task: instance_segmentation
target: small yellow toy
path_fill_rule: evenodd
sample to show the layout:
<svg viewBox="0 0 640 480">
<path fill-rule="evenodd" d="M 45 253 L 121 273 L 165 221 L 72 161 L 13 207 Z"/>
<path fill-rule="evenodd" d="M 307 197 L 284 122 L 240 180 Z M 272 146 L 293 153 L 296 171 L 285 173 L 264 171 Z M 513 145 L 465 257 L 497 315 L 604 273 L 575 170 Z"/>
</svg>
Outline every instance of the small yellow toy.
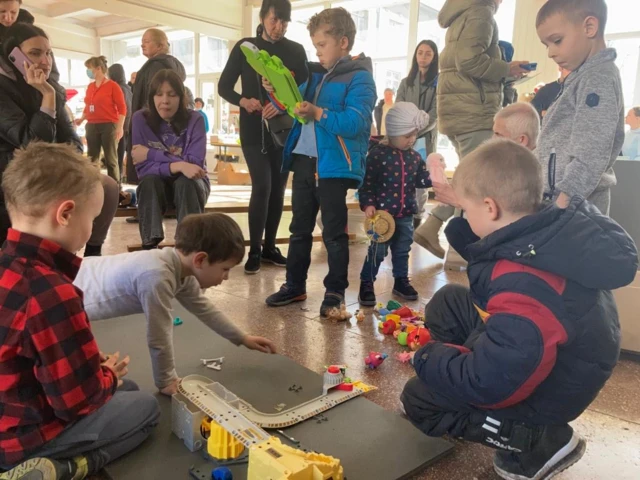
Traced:
<svg viewBox="0 0 640 480">
<path fill-rule="evenodd" d="M 248 472 L 247 480 L 343 480 L 344 472 L 339 460 L 327 455 L 315 453 L 307 453 L 282 444 L 278 438 L 273 437 L 250 448 Z"/>
</svg>

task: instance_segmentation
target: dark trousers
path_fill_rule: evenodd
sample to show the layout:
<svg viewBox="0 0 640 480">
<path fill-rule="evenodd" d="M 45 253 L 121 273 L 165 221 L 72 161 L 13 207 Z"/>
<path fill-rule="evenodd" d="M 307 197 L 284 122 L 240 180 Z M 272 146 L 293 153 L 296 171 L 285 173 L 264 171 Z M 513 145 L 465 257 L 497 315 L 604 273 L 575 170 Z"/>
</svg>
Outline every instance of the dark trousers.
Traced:
<svg viewBox="0 0 640 480">
<path fill-rule="evenodd" d="M 118 166 L 117 144 L 115 135 L 116 133 L 116 124 L 112 123 L 98 123 L 94 124 L 88 123 L 86 126 L 86 136 L 88 155 L 92 161 L 96 163 L 100 161 L 100 152 L 103 151 L 108 174 L 112 178 L 119 183 L 120 181 L 120 172 Z"/>
<path fill-rule="evenodd" d="M 140 391 L 135 383 L 125 379 L 123 384 L 109 401 L 96 411 L 82 418 L 68 427 L 57 437 L 43 446 L 36 454 L 37 456 L 58 459 L 69 459 L 79 455 L 89 455 L 92 461 L 93 469 L 89 474 L 95 474 L 107 464 L 138 447 L 149 435 L 158 422 L 160 411 L 158 402 L 154 396 Z"/>
<path fill-rule="evenodd" d="M 123 174 L 125 173 L 123 169 L 124 155 L 125 157 L 126 150 L 127 134 L 125 130 L 125 135 L 122 137 L 117 146 L 117 153 L 119 173 L 120 178 L 119 178 L 118 182 L 121 183 Z"/>
<path fill-rule="evenodd" d="M 297 289 L 304 289 L 311 260 L 311 251 L 313 243 L 313 233 L 318 212 L 321 211 L 323 227 L 323 240 L 327 250 L 329 271 L 324 280 L 324 285 L 327 291 L 343 295 L 348 286 L 349 245 L 347 232 L 348 214 L 346 199 L 348 189 L 357 187 L 357 182 L 347 179 L 329 178 L 316 180 L 316 159 L 295 154 L 292 162 L 293 180 L 292 203 L 293 218 L 290 227 L 291 236 L 287 260 L 287 284 Z"/>
<path fill-rule="evenodd" d="M 164 238 L 163 221 L 164 215 L 171 206 L 175 207 L 178 224 L 189 214 L 203 213 L 210 191 L 210 185 L 203 179 L 193 180 L 181 175 L 174 177 L 163 177 L 156 175 L 147 175 L 141 179 L 137 189 L 139 228 L 143 245 L 159 244 Z"/>
<path fill-rule="evenodd" d="M 387 255 L 389 250 L 391 250 L 392 256 L 393 277 L 396 279 L 408 277 L 409 261 L 409 255 L 413 241 L 413 216 L 409 217 L 395 218 L 395 231 L 391 239 L 385 243 L 381 243 L 371 242 L 365 262 L 361 271 L 361 281 L 368 282 L 375 282 L 381 264 Z"/>
<path fill-rule="evenodd" d="M 126 169 L 127 183 L 131 185 L 137 185 L 139 182 L 139 180 L 135 166 L 132 159 L 132 130 L 131 127 L 127 135 L 125 135 L 126 139 L 125 141 L 126 147 L 127 162 Z"/>
<path fill-rule="evenodd" d="M 418 377 L 413 377 L 405 386 L 401 399 L 407 415 L 414 425 L 429 436 L 441 436 L 447 433 L 456 437 L 462 437 L 469 426 L 483 422 L 489 412 L 484 411 L 465 403 L 454 397 L 433 390 Z M 457 285 L 447 285 L 438 291 L 426 307 L 426 326 L 430 331 L 433 339 L 441 342 L 472 347 L 478 337 L 484 330 L 484 324 L 470 297 L 469 290 L 465 287 Z"/>
<path fill-rule="evenodd" d="M 248 215 L 251 253 L 260 252 L 264 233 L 264 245 L 266 249 L 274 249 L 277 232 L 282 215 L 285 191 L 289 173 L 282 173 L 282 149 L 275 147 L 272 143 L 264 148 L 260 145 L 247 145 L 242 148 L 251 177 L 252 187 Z"/>
</svg>

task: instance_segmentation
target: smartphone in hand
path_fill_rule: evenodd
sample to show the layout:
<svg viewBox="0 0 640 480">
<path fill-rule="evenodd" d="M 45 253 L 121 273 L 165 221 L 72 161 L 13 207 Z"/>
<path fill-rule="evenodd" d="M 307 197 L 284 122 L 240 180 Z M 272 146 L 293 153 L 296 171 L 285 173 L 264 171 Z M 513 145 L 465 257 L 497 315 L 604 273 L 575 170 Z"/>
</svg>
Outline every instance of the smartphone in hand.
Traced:
<svg viewBox="0 0 640 480">
<path fill-rule="evenodd" d="M 537 63 L 531 63 L 527 64 L 524 64 L 520 65 L 521 68 L 528 71 L 533 71 L 537 70 Z"/>
<path fill-rule="evenodd" d="M 19 47 L 15 47 L 9 54 L 9 59 L 10 61 L 24 77 L 28 76 L 24 65 L 26 61 L 27 66 L 31 66 L 33 63 L 20 49 Z"/>
</svg>

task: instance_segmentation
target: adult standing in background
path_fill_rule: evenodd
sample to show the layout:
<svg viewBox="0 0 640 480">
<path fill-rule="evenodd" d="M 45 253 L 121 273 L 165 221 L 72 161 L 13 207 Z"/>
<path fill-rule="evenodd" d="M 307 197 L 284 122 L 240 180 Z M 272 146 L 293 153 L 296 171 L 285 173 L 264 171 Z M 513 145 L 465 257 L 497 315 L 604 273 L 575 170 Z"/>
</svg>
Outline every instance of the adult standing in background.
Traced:
<svg viewBox="0 0 640 480">
<path fill-rule="evenodd" d="M 559 67 L 560 76 L 558 80 L 547 84 L 540 88 L 531 102 L 531 103 L 537 111 L 541 118 L 543 119 L 547 111 L 555 101 L 560 93 L 563 83 L 570 73 L 570 71 L 563 67 Z"/>
<path fill-rule="evenodd" d="M 394 90 L 391 88 L 386 88 L 384 91 L 384 97 L 377 105 L 374 110 L 374 118 L 378 136 L 386 136 L 386 129 L 385 124 L 386 116 L 388 112 L 394 104 Z"/>
<path fill-rule="evenodd" d="M 514 61 L 510 63 L 503 60 L 499 44 L 498 28 L 494 16 L 503 0 L 447 0 L 440 11 L 438 20 L 441 27 L 446 28 L 445 47 L 441 56 L 437 93 L 439 131 L 448 136 L 458 154 L 461 161 L 481 144 L 493 136 L 492 128 L 494 117 L 502 106 L 504 82 L 506 78 L 520 78 L 528 72 L 520 66 L 527 61 Z M 439 258 L 444 258 L 445 252 L 439 241 L 439 233 L 442 226 L 453 214 L 455 209 L 447 205 L 442 205 L 433 209 L 426 221 L 416 232 L 415 241 Z"/>
<path fill-rule="evenodd" d="M 203 109 L 204 109 L 205 104 L 203 99 L 199 97 L 194 99 L 195 110 L 201 114 L 203 116 L 205 128 L 205 132 L 208 134 L 210 131 L 210 126 L 208 117 L 206 113 Z"/>
<path fill-rule="evenodd" d="M 118 143 L 117 150 L 118 164 L 120 175 L 119 184 L 121 181 L 123 173 L 123 162 L 126 149 L 126 145 L 129 129 L 130 131 L 131 119 L 132 91 L 126 81 L 126 77 L 124 69 L 121 64 L 116 63 L 110 66 L 108 70 L 108 75 L 111 80 L 118 84 L 118 85 L 122 91 L 127 109 L 124 125 L 124 135 Z"/>
<path fill-rule="evenodd" d="M 429 115 L 428 125 L 418 134 L 416 143 L 424 141 L 427 155 L 436 151 L 437 139 L 437 121 L 438 117 L 436 100 L 439 66 L 439 53 L 436 43 L 430 40 L 423 40 L 417 46 L 412 61 L 412 66 L 407 77 L 402 80 L 398 91 L 396 101 L 410 102 Z M 418 205 L 418 212 L 414 217 L 414 230 L 418 228 L 424 216 L 424 209 L 427 198 L 426 189 L 416 189 L 416 197 Z"/>
<path fill-rule="evenodd" d="M 156 28 L 151 28 L 144 32 L 141 45 L 142 54 L 148 59 L 135 76 L 135 82 L 133 88 L 133 92 L 131 113 L 132 117 L 138 111 L 146 107 L 149 96 L 151 82 L 156 73 L 164 69 L 169 69 L 174 71 L 180 78 L 183 83 L 186 79 L 186 72 L 184 66 L 180 61 L 170 54 L 170 46 L 168 38 L 165 32 Z M 133 184 L 138 184 L 138 177 L 133 162 L 127 161 L 127 182 Z M 127 146 L 127 158 L 131 159 L 131 141 L 129 140 Z"/>
<path fill-rule="evenodd" d="M 88 155 L 94 163 L 99 163 L 101 150 L 104 152 L 104 157 L 108 175 L 119 183 L 121 178 L 118 164 L 117 145 L 124 135 L 124 125 L 127 113 L 127 108 L 123 92 L 117 83 L 107 78 L 107 59 L 103 56 L 89 58 L 85 63 L 88 78 L 93 80 L 88 86 L 85 98 L 85 106 L 82 117 L 75 121 L 76 125 L 81 125 L 86 119 L 87 123 L 85 136 L 87 144 Z"/>
<path fill-rule="evenodd" d="M 280 114 L 270 102 L 258 76 L 248 63 L 240 47 L 246 40 L 272 55 L 278 56 L 293 75 L 298 85 L 304 83 L 308 77 L 306 53 L 302 45 L 284 37 L 291 17 L 291 4 L 289 0 L 263 0 L 260 12 L 260 22 L 256 37 L 241 39 L 234 47 L 220 79 L 218 88 L 222 98 L 234 105 L 240 106 L 240 136 L 243 153 L 249 169 L 252 183 L 252 189 L 249 210 L 250 250 L 244 273 L 253 274 L 260 272 L 261 260 L 286 268 L 286 259 L 275 245 L 276 235 L 281 218 L 288 173 L 282 173 L 282 147 L 275 144 L 264 122 L 272 119 Z M 237 80 L 241 77 L 242 93 L 237 93 L 234 89 Z"/>
<path fill-rule="evenodd" d="M 0 116 L 0 175 L 12 159 L 16 149 L 24 147 L 33 141 L 41 141 L 51 143 L 69 143 L 75 146 L 79 152 L 83 152 L 83 147 L 70 122 L 65 111 L 66 91 L 50 77 L 52 61 L 50 42 L 43 29 L 24 23 L 16 23 L 7 30 L 0 52 L 0 102 L 2 114 Z M 104 202 L 100 215 L 95 219 L 91 236 L 85 248 L 84 256 L 94 256 L 101 255 L 101 249 L 116 211 L 118 202 L 118 184 L 106 175 L 101 176 L 104 192 Z M 33 63 L 26 71 L 26 77 L 10 62 L 9 55 L 16 46 Z M 0 189 L 0 246 L 4 241 L 11 223 L 4 204 L 4 198 Z"/>
<path fill-rule="evenodd" d="M 622 150 L 622 155 L 628 157 L 633 160 L 640 160 L 640 106 L 637 106 L 630 109 L 625 119 L 625 123 L 630 126 L 630 130 L 626 132 L 625 139 Z"/>
</svg>

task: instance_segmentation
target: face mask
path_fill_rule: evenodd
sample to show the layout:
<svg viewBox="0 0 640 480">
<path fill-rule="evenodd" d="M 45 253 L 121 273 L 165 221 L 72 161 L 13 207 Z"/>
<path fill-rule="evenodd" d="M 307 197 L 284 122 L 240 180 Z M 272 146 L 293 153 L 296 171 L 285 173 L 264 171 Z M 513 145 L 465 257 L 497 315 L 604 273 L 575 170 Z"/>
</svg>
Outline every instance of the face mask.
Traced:
<svg viewBox="0 0 640 480">
<path fill-rule="evenodd" d="M 86 73 L 89 79 L 93 80 L 95 79 L 95 75 L 93 71 L 87 68 Z"/>
</svg>

